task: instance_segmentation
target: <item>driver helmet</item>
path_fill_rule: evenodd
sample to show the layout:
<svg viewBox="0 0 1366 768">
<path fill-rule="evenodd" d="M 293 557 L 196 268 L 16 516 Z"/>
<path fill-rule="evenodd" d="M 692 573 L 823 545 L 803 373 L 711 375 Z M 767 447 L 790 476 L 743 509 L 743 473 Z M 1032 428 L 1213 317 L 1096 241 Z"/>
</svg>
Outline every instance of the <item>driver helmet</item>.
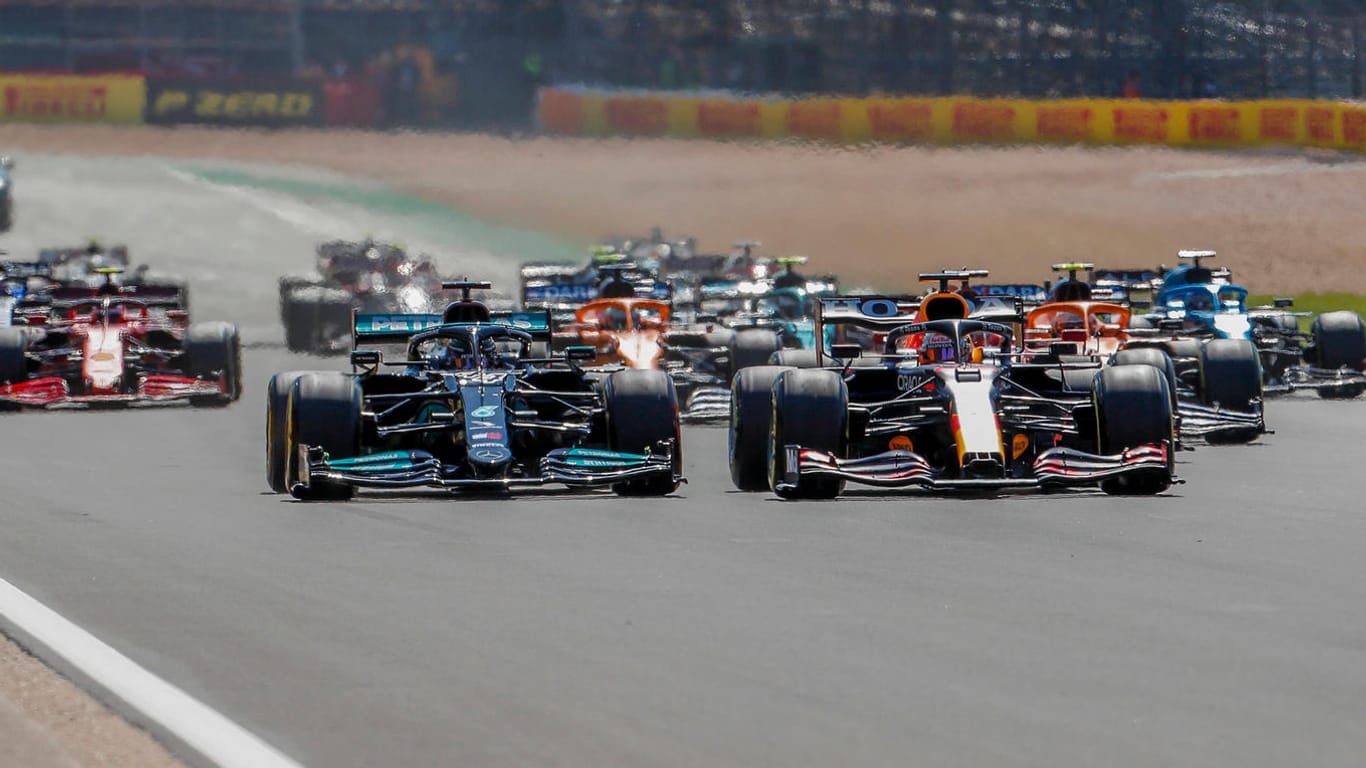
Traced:
<svg viewBox="0 0 1366 768">
<path fill-rule="evenodd" d="M 1067 330 L 1080 329 L 1084 327 L 1084 322 L 1082 316 L 1069 312 L 1062 312 L 1057 315 L 1054 323 L 1056 330 Z"/>
<path fill-rule="evenodd" d="M 116 323 L 124 321 L 127 315 L 127 309 L 125 305 L 117 303 L 106 303 L 105 305 L 97 309 L 95 314 L 96 319 L 100 319 L 110 323 Z"/>
<path fill-rule="evenodd" d="M 1206 293 L 1194 293 L 1188 297 L 1186 304 L 1187 309 L 1197 311 L 1209 311 L 1214 309 L 1214 303 L 1212 297 Z"/>
<path fill-rule="evenodd" d="M 617 331 L 624 331 L 627 326 L 627 316 L 625 310 L 614 306 L 604 309 L 600 315 L 599 326 L 602 330 Z"/>
<path fill-rule="evenodd" d="M 499 367 L 503 362 L 503 358 L 501 354 L 497 343 L 494 338 L 487 338 L 480 339 L 479 354 L 483 361 L 483 366 L 487 368 L 492 368 Z"/>
<path fill-rule="evenodd" d="M 472 369 L 476 367 L 476 361 L 474 355 L 470 354 L 464 346 L 452 339 L 439 339 L 433 348 L 429 356 L 434 366 L 444 370 L 461 370 Z"/>
<path fill-rule="evenodd" d="M 927 336 L 920 349 L 920 357 L 923 362 L 937 363 L 953 362 L 956 358 L 954 341 L 948 337 L 941 334 L 932 334 Z"/>
<path fill-rule="evenodd" d="M 774 286 L 777 288 L 803 288 L 806 284 L 806 278 L 802 275 L 794 271 L 784 271 L 774 278 Z"/>
</svg>

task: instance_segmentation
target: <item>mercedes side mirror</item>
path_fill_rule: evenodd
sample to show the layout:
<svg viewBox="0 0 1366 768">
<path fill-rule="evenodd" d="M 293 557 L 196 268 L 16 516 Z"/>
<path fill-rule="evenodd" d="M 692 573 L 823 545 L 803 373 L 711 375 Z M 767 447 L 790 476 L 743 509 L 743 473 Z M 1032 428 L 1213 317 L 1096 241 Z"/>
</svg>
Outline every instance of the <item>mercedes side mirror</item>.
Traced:
<svg viewBox="0 0 1366 768">
<path fill-rule="evenodd" d="M 377 350 L 358 350 L 350 352 L 350 362 L 353 367 L 373 367 L 378 366 L 381 362 L 381 353 Z"/>
<path fill-rule="evenodd" d="M 574 362 L 586 362 L 594 360 L 597 356 L 597 351 L 595 347 L 584 345 L 574 345 L 565 348 L 564 352 L 567 360 Z"/>
<path fill-rule="evenodd" d="M 831 356 L 837 359 L 844 360 L 854 359 L 860 357 L 862 353 L 862 347 L 858 344 L 831 344 Z"/>
</svg>

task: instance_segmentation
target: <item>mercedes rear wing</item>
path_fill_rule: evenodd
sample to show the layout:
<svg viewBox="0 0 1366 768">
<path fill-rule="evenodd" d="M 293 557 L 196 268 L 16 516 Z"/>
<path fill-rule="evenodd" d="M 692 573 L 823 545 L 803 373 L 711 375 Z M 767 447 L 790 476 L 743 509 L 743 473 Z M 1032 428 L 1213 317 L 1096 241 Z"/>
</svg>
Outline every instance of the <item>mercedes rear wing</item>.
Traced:
<svg viewBox="0 0 1366 768">
<path fill-rule="evenodd" d="M 379 313 L 363 313 L 353 309 L 352 328 L 353 348 L 357 348 L 361 341 L 376 343 L 404 343 L 414 334 L 442 325 L 442 316 L 438 314 L 415 313 L 411 314 Z M 498 325 L 529 333 L 535 340 L 549 342 L 551 337 L 549 312 L 545 310 L 521 310 L 517 311 L 492 311 L 490 322 L 484 325 Z"/>
</svg>

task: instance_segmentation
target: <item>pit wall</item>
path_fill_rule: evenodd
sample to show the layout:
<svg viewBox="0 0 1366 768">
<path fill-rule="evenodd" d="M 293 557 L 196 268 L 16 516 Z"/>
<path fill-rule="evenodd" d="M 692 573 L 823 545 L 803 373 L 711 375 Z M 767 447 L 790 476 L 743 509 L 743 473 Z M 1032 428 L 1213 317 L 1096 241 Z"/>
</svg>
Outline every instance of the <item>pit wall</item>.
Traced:
<svg viewBox="0 0 1366 768">
<path fill-rule="evenodd" d="M 542 88 L 539 95 L 538 118 L 543 131 L 554 134 L 593 136 L 664 136 L 710 138 L 794 138 L 841 142 L 972 144 L 1010 144 L 1031 143 L 1221 147 L 1285 145 L 1366 151 L 1366 103 L 1301 100 L 1217 101 L 1167 101 L 1100 99 L 1035 100 L 956 97 L 898 97 L 786 99 L 710 94 L 699 95 L 656 92 L 619 92 L 564 88 Z"/>
</svg>

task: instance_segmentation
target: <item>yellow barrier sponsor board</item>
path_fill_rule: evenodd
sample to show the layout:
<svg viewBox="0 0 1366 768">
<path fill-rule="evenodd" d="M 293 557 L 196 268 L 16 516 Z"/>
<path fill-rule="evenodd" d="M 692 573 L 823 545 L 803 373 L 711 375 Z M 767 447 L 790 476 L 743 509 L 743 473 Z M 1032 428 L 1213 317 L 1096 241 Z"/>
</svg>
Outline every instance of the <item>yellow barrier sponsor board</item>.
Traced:
<svg viewBox="0 0 1366 768">
<path fill-rule="evenodd" d="M 825 141 L 907 143 L 1067 143 L 1225 147 L 1272 145 L 1312 146 L 1366 151 L 1366 104 L 1297 100 L 1227 101 L 1163 101 L 1108 99 L 1027 100 L 935 97 L 818 98 L 790 100 L 662 93 L 558 92 L 551 88 L 542 94 L 541 123 L 547 131 L 559 133 L 730 138 L 795 138 Z"/>
<path fill-rule="evenodd" d="M 144 78 L 136 75 L 26 75 L 4 74 L 0 76 L 0 121 L 50 123 L 69 122 L 137 124 L 142 122 L 146 92 Z"/>
</svg>

